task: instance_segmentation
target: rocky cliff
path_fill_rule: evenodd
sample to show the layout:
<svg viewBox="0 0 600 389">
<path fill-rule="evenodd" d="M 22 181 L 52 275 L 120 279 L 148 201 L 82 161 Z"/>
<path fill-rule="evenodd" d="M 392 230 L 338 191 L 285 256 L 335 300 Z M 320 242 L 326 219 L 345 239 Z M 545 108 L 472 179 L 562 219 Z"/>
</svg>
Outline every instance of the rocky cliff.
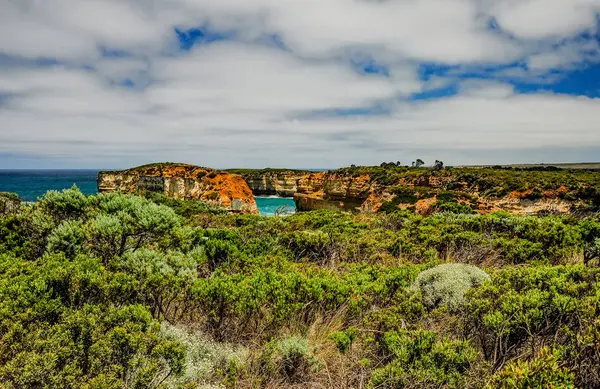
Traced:
<svg viewBox="0 0 600 389">
<path fill-rule="evenodd" d="M 254 195 L 259 196 L 268 196 L 293 197 L 297 190 L 297 182 L 311 172 L 306 171 L 278 169 L 248 170 L 233 169 L 230 171 L 241 175 L 248 184 Z"/>
<path fill-rule="evenodd" d="M 374 188 L 371 182 L 370 177 L 365 175 L 355 176 L 350 176 L 334 172 L 320 172 L 311 174 L 301 177 L 298 181 L 298 190 L 294 197 L 297 209 L 301 211 L 325 209 L 357 210 L 361 208 L 369 197 Z"/>
<path fill-rule="evenodd" d="M 395 167 L 351 167 L 327 172 L 310 174 L 299 179 L 294 200 L 299 211 L 323 209 L 332 209 L 358 211 L 390 211 L 407 209 L 423 215 L 438 211 L 452 211 L 486 213 L 503 210 L 516 214 L 570 213 L 593 210 L 600 208 L 600 176 L 597 172 L 585 171 L 506 169 L 486 169 L 460 168 L 436 170 L 421 168 Z"/>
<path fill-rule="evenodd" d="M 98 192 L 106 192 L 119 191 L 125 193 L 133 193 L 154 192 L 161 193 L 168 197 L 180 199 L 198 200 L 236 212 L 257 214 L 258 210 L 251 189 L 241 176 L 208 168 L 184 164 L 165 163 L 146 165 L 122 171 L 106 171 L 98 173 Z"/>
</svg>

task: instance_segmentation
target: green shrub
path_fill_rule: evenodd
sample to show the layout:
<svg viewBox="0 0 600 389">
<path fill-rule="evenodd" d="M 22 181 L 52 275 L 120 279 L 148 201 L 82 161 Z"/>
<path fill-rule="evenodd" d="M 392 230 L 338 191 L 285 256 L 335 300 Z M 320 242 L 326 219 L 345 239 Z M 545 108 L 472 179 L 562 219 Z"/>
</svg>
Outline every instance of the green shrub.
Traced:
<svg viewBox="0 0 600 389">
<path fill-rule="evenodd" d="M 479 286 L 490 278 L 484 271 L 474 266 L 463 264 L 443 264 L 422 272 L 417 277 L 412 287 L 420 291 L 425 305 L 431 308 L 435 308 L 441 306 L 446 306 L 451 310 L 456 310 L 462 307 L 465 301 L 465 293 L 471 288 Z"/>
<path fill-rule="evenodd" d="M 203 246 L 204 252 L 207 258 L 208 267 L 211 272 L 215 271 L 220 265 L 224 263 L 230 258 L 240 251 L 235 244 L 231 242 L 226 240 L 209 239 L 205 241 Z"/>
<path fill-rule="evenodd" d="M 99 207 L 102 212 L 89 222 L 87 227 L 88 239 L 94 252 L 103 259 L 106 264 L 114 256 L 121 256 L 128 251 L 134 251 L 146 245 L 153 244 L 160 244 L 169 245 L 172 236 L 181 224 L 181 218 L 169 207 L 162 205 L 158 205 L 142 197 L 136 196 L 129 196 L 118 193 L 113 193 L 99 196 Z"/>
<path fill-rule="evenodd" d="M 415 204 L 418 200 L 419 199 L 415 192 L 409 188 L 397 187 L 393 192 L 395 196 L 395 200 L 397 199 L 398 203 L 407 204 Z"/>
<path fill-rule="evenodd" d="M 337 331 L 330 334 L 329 337 L 335 344 L 338 350 L 342 353 L 346 353 L 358 335 L 359 333 L 358 329 L 354 328 L 350 328 L 344 331 Z"/>
<path fill-rule="evenodd" d="M 434 203 L 433 207 L 436 212 L 445 212 L 461 214 L 473 214 L 475 213 L 469 205 L 457 202 L 443 201 L 438 200 Z"/>
<path fill-rule="evenodd" d="M 597 284 L 600 277 L 600 271 L 594 268 L 590 269 L 582 265 L 575 266 L 544 266 L 513 268 L 507 268 L 495 274 L 493 280 L 470 292 L 464 315 L 467 324 L 466 328 L 481 346 L 484 357 L 495 366 L 501 366 L 511 359 L 533 357 L 532 353 L 539 349 L 539 345 L 550 344 L 560 348 L 564 356 L 561 363 L 575 374 L 575 383 L 577 387 L 593 387 L 599 382 L 600 376 L 596 367 L 600 362 L 596 347 L 600 332 L 600 324 L 597 319 L 599 312 Z"/>
<path fill-rule="evenodd" d="M 311 261 L 323 261 L 328 259 L 333 242 L 331 236 L 322 231 L 318 230 L 316 231 L 295 231 L 282 237 L 283 243 L 290 250 L 297 261 L 305 258 Z"/>
<path fill-rule="evenodd" d="M 175 315 L 180 314 L 188 307 L 180 302 L 185 297 L 186 293 L 198 276 L 197 270 L 198 264 L 193 255 L 186 255 L 176 251 L 169 251 L 162 253 L 145 249 L 140 249 L 133 252 L 128 252 L 122 257 L 111 262 L 111 266 L 130 275 L 138 281 L 137 292 L 142 303 L 149 307 L 152 314 L 155 319 L 165 318 L 169 320 L 176 320 Z"/>
<path fill-rule="evenodd" d="M 55 191 L 48 191 L 45 195 L 41 197 L 38 203 L 38 206 L 53 217 L 55 221 L 60 221 L 65 220 L 82 218 L 89 210 L 93 198 L 85 196 L 75 185 L 70 189 L 66 189 L 61 192 Z"/>
<path fill-rule="evenodd" d="M 494 375 L 492 382 L 485 388 L 490 389 L 564 389 L 575 388 L 574 381 L 574 375 L 567 369 L 559 366 L 559 353 L 555 351 L 553 353 L 549 348 L 545 347 L 540 350 L 537 356 L 528 361 L 517 360 L 509 363 L 499 372 Z"/>
<path fill-rule="evenodd" d="M 79 221 L 65 221 L 52 231 L 48 238 L 47 250 L 50 252 L 63 252 L 67 258 L 73 258 L 81 252 L 85 242 L 85 234 L 82 223 Z"/>
<path fill-rule="evenodd" d="M 385 333 L 383 343 L 387 351 L 394 359 L 384 367 L 374 371 L 369 383 L 370 388 L 392 389 L 405 388 L 429 388 L 436 387 L 459 388 L 465 387 L 465 379 L 464 375 L 474 362 L 477 354 L 467 341 L 458 341 L 446 339 L 438 340 L 434 332 L 418 330 L 420 331 L 396 331 Z"/>
</svg>

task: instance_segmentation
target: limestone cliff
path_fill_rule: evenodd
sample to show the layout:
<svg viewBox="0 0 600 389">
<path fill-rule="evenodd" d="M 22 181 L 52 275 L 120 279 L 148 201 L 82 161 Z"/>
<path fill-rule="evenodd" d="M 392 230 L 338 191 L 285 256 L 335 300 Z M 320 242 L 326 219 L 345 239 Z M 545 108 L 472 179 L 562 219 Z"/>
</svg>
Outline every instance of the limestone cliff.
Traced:
<svg viewBox="0 0 600 389">
<path fill-rule="evenodd" d="M 117 191 L 125 193 L 133 193 L 154 192 L 161 193 L 168 197 L 180 199 L 198 200 L 236 212 L 257 214 L 258 210 L 252 192 L 242 177 L 238 175 L 207 168 L 184 164 L 165 163 L 146 165 L 122 171 L 107 171 L 99 173 L 97 181 L 99 193 Z"/>
<path fill-rule="evenodd" d="M 502 210 L 517 214 L 571 213 L 600 208 L 600 177 L 597 172 L 585 171 L 565 171 L 490 169 L 457 168 L 437 170 L 421 168 L 396 167 L 392 168 L 368 167 L 353 167 L 326 172 L 309 174 L 299 179 L 294 200 L 299 211 L 326 209 L 365 211 L 408 209 L 420 214 L 428 214 L 437 210 L 465 206 L 480 214 Z"/>
<path fill-rule="evenodd" d="M 371 193 L 373 188 L 370 177 L 366 176 L 347 176 L 343 174 L 338 174 L 334 172 L 320 172 L 307 175 L 298 180 L 298 190 L 294 197 L 297 209 L 301 211 L 324 209 L 332 209 L 355 210 L 359 209 L 365 202 Z"/>
<path fill-rule="evenodd" d="M 239 173 L 248 184 L 254 195 L 259 196 L 268 196 L 293 197 L 297 190 L 297 182 L 311 172 L 298 170 L 274 169 L 252 170 L 231 169 L 230 172 Z"/>
</svg>

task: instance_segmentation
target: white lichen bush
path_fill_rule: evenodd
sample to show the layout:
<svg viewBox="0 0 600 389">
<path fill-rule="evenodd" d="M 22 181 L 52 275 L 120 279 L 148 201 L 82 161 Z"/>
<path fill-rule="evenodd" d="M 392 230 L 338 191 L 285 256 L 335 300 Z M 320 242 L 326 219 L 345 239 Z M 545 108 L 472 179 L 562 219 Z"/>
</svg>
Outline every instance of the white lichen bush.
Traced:
<svg viewBox="0 0 600 389">
<path fill-rule="evenodd" d="M 217 384 L 218 373 L 223 372 L 232 366 L 241 366 L 247 361 L 249 354 L 246 348 L 225 343 L 220 343 L 213 340 L 200 331 L 180 326 L 174 326 L 164 322 L 161 325 L 161 331 L 162 335 L 170 339 L 177 340 L 185 346 L 186 350 L 186 357 L 184 371 L 182 377 L 171 377 L 166 383 L 168 388 L 177 388 L 184 384 L 193 382 L 198 384 L 200 388 L 220 389 L 222 387 Z"/>
<path fill-rule="evenodd" d="M 285 337 L 281 339 L 274 339 L 266 345 L 263 351 L 262 357 L 264 364 L 264 371 L 277 379 L 282 379 L 289 383 L 301 381 L 310 370 L 314 369 L 318 369 L 318 362 L 315 355 L 316 349 L 311 348 L 308 339 L 302 336 L 295 335 Z"/>
<path fill-rule="evenodd" d="M 284 338 L 280 340 L 276 343 L 276 347 L 278 355 L 285 360 L 292 360 L 298 358 L 304 358 L 308 356 L 309 352 L 309 345 L 308 341 L 305 337 L 297 336 L 290 336 Z"/>
<path fill-rule="evenodd" d="M 465 299 L 465 293 L 471 288 L 480 286 L 484 282 L 490 279 L 489 275 L 482 270 L 472 265 L 454 263 L 452 264 L 443 264 L 422 272 L 418 275 L 412 287 L 421 292 L 423 303 L 430 308 L 436 308 L 442 306 L 447 306 L 450 311 L 456 310 L 463 306 Z"/>
</svg>

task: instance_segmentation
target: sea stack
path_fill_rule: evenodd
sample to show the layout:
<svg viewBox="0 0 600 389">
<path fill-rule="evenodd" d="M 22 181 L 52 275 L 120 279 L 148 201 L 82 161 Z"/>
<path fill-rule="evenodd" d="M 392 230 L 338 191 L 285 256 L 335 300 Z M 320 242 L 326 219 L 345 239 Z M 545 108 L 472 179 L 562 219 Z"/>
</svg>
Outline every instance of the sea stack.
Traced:
<svg viewBox="0 0 600 389">
<path fill-rule="evenodd" d="M 251 189 L 241 176 L 209 168 L 179 163 L 155 163 L 120 171 L 100 171 L 97 178 L 98 192 L 103 193 L 117 191 L 129 194 L 138 194 L 150 192 L 160 193 L 170 198 L 194 200 L 199 200 L 234 212 L 254 214 L 259 214 Z"/>
</svg>

